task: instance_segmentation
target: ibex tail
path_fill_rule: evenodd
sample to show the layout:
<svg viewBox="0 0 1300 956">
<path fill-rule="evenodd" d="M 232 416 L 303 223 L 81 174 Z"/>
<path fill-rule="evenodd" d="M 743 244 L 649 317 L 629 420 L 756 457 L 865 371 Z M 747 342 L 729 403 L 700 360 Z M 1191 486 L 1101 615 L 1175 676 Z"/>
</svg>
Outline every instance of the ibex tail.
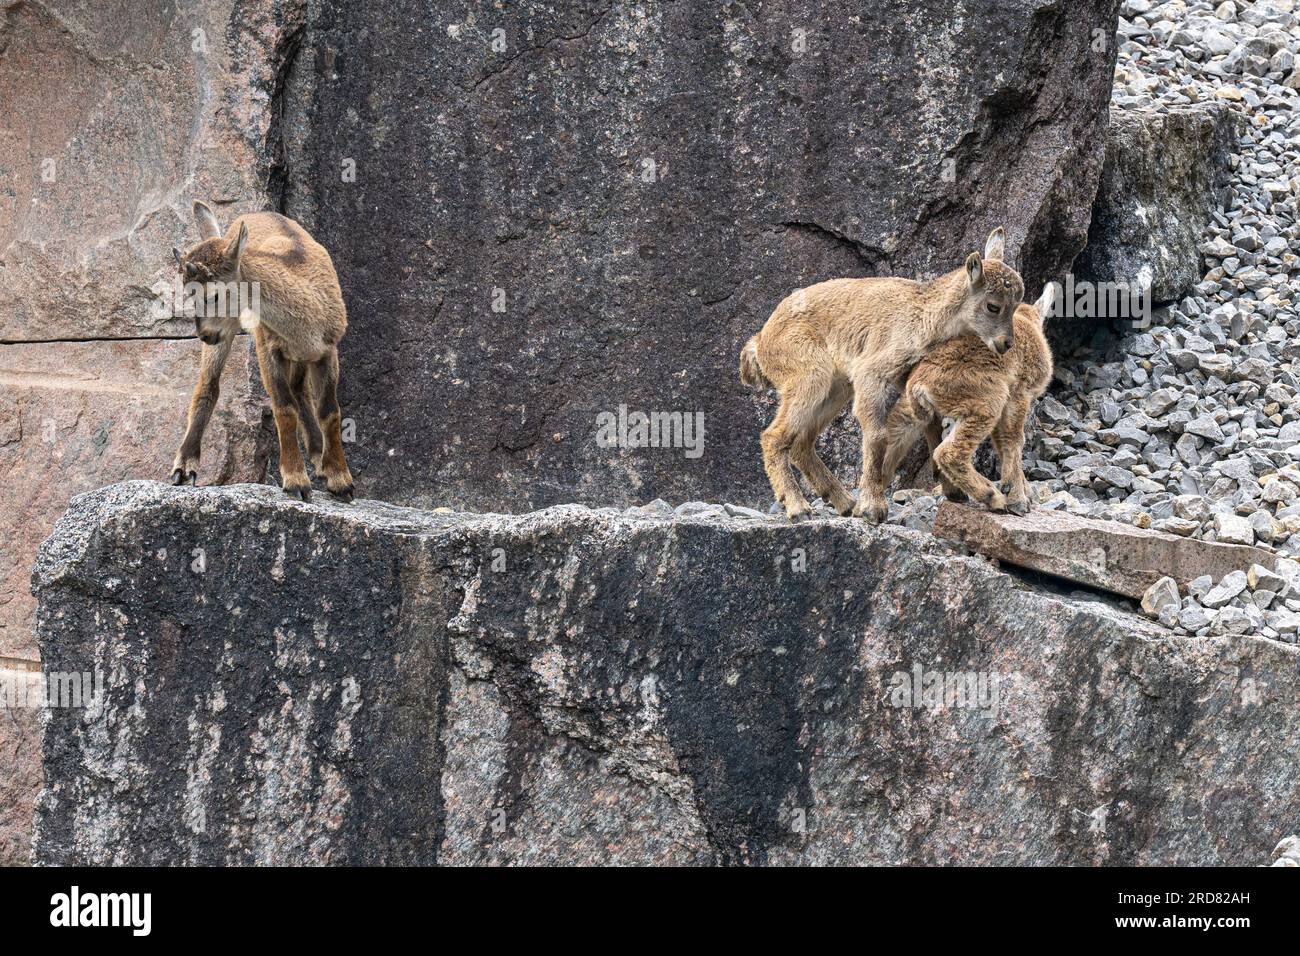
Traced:
<svg viewBox="0 0 1300 956">
<path fill-rule="evenodd" d="M 740 379 L 743 384 L 754 388 L 758 388 L 771 384 L 769 379 L 765 376 L 758 361 L 756 340 L 756 336 L 749 339 L 741 351 L 739 365 Z"/>
</svg>

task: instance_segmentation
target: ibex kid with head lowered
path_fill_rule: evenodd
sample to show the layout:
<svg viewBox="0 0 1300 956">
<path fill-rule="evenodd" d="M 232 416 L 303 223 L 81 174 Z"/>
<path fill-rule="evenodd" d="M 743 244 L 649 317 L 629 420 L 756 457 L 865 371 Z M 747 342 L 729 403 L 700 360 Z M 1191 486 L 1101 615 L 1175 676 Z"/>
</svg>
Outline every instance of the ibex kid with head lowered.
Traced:
<svg viewBox="0 0 1300 956">
<path fill-rule="evenodd" d="M 810 511 L 789 465 L 793 460 L 815 491 L 842 515 L 853 514 L 881 522 L 887 513 L 881 469 L 886 445 L 884 427 L 886 413 L 910 369 L 938 344 L 970 331 L 992 352 L 1005 353 L 1012 345 L 1012 317 L 1023 297 L 1023 283 L 1017 272 L 1002 261 L 1006 235 L 1000 227 L 989 236 L 984 256 L 972 252 L 964 267 L 927 283 L 895 278 L 833 279 L 796 292 L 781 302 L 761 331 L 746 343 L 740 357 L 740 380 L 755 387 L 767 381 L 777 389 L 780 403 L 776 418 L 761 436 L 764 465 L 775 495 L 793 521 L 805 517 Z M 851 399 L 862 433 L 863 454 L 859 496 L 856 504 L 818 456 L 814 442 Z"/>
<path fill-rule="evenodd" d="M 994 510 L 1009 510 L 1023 515 L 1031 505 L 1022 460 L 1026 419 L 1032 402 L 1045 391 L 1054 370 L 1051 351 L 1041 327 L 1051 311 L 1055 289 L 1050 283 L 1035 306 L 1021 305 L 1014 314 L 1014 346 L 1004 355 L 991 354 L 974 336 L 963 336 L 940 345 L 911 371 L 901 397 L 887 418 L 888 445 L 882 470 L 884 483 L 889 484 L 900 462 L 924 433 L 945 494 L 950 500 L 966 496 Z M 1000 461 L 1001 490 L 974 469 L 973 457 L 980 444 L 990 436 Z M 942 439 L 942 419 L 952 418 L 956 424 L 947 439 Z"/>
<path fill-rule="evenodd" d="M 341 410 L 335 394 L 339 376 L 338 343 L 346 331 L 346 310 L 331 256 L 297 222 L 272 212 L 251 213 L 237 218 L 224 234 L 208 205 L 195 201 L 193 209 L 202 239 L 184 253 L 173 251 L 184 280 L 202 284 L 209 303 L 219 287 L 254 286 L 258 308 L 231 315 L 200 307 L 195 327 L 203 344 L 200 378 L 190 402 L 187 432 L 174 461 L 173 484 L 196 483 L 202 436 L 218 397 L 220 376 L 240 326 L 252 330 L 262 379 L 271 402 L 279 440 L 282 488 L 309 501 L 311 488 L 296 434 L 301 423 L 315 470 L 324 474 L 329 492 L 345 502 L 353 499 L 353 482 L 343 452 Z"/>
</svg>

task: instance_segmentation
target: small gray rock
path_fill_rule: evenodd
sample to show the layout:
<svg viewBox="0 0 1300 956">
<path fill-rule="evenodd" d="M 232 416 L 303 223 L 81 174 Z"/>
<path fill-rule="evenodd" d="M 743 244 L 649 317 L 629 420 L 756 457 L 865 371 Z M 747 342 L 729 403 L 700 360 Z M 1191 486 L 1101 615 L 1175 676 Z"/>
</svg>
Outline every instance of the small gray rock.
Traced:
<svg viewBox="0 0 1300 956">
<path fill-rule="evenodd" d="M 1185 426 L 1185 431 L 1190 434 L 1204 438 L 1217 443 L 1223 441 L 1224 434 L 1221 428 L 1212 416 L 1205 415 L 1194 419 Z"/>
<path fill-rule="evenodd" d="M 1215 515 L 1213 524 L 1217 540 L 1221 542 L 1250 545 L 1255 544 L 1255 532 L 1248 520 L 1238 515 L 1227 513 L 1220 513 Z"/>
<path fill-rule="evenodd" d="M 1141 600 L 1141 608 L 1148 616 L 1158 618 L 1161 614 L 1162 610 L 1170 606 L 1177 608 L 1181 602 L 1177 583 L 1173 578 L 1166 576 L 1159 579 L 1147 589 Z"/>
<path fill-rule="evenodd" d="M 1214 587 L 1206 594 L 1202 602 L 1206 607 L 1214 609 L 1222 608 L 1247 589 L 1247 573 L 1239 570 L 1228 574 Z"/>
<path fill-rule="evenodd" d="M 1282 593 L 1287 588 L 1287 581 L 1280 575 L 1259 564 L 1254 564 L 1247 570 L 1247 584 L 1251 590 L 1263 589 L 1277 593 Z"/>
</svg>

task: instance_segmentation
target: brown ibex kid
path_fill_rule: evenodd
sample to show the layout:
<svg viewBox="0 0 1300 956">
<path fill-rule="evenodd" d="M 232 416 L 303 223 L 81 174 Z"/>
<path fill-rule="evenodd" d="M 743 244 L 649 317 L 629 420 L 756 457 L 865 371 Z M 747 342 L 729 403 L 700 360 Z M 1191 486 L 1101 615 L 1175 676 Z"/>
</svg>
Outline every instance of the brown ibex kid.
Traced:
<svg viewBox="0 0 1300 956">
<path fill-rule="evenodd" d="M 887 418 L 888 447 L 882 471 L 887 486 L 902 460 L 924 433 L 946 497 L 969 497 L 994 510 L 1010 510 L 1023 515 L 1029 508 L 1028 487 L 1022 464 L 1025 422 L 1031 403 L 1045 391 L 1053 372 L 1052 353 L 1041 328 L 1052 307 L 1055 288 L 1050 283 L 1035 306 L 1021 305 L 1014 314 L 1013 348 L 1001 356 L 989 352 L 975 336 L 963 336 L 940 345 L 911 372 L 900 399 Z M 973 458 L 980 444 L 990 435 L 1000 463 L 1001 490 L 974 469 Z M 941 442 L 944 417 L 955 420 L 951 434 Z"/>
<path fill-rule="evenodd" d="M 353 481 L 342 450 L 341 411 L 335 394 L 339 376 L 338 343 L 346 331 L 346 310 L 331 256 L 297 222 L 272 212 L 251 213 L 237 218 L 224 234 L 209 206 L 196 200 L 193 209 L 202 240 L 183 253 L 172 250 L 185 282 L 201 283 L 210 304 L 220 288 L 255 287 L 257 308 L 234 313 L 202 307 L 196 320 L 197 334 L 203 343 L 200 377 L 190 403 L 187 432 L 173 464 L 172 484 L 196 483 L 202 437 L 218 397 L 220 376 L 240 326 L 252 330 L 263 383 L 270 398 L 278 434 L 282 488 L 308 502 L 312 490 L 296 435 L 301 424 L 316 471 L 324 474 L 328 491 L 345 502 L 353 499 Z"/>
<path fill-rule="evenodd" d="M 775 495 L 792 521 L 806 517 L 810 509 L 789 466 L 793 461 L 817 493 L 842 515 L 852 514 L 881 522 L 887 512 L 881 469 L 886 445 L 884 423 L 890 404 L 911 368 L 941 342 L 973 332 L 991 352 L 1005 353 L 1012 345 L 1012 317 L 1023 297 L 1023 283 L 1017 272 L 1002 261 L 1006 235 L 1000 227 L 988 237 L 984 257 L 972 252 L 964 267 L 927 283 L 895 278 L 858 278 L 831 280 L 793 293 L 779 305 L 760 332 L 746 343 L 740 357 L 740 380 L 755 387 L 767 381 L 777 389 L 780 403 L 776 417 L 761 437 L 764 465 Z M 862 433 L 862 470 L 857 505 L 816 453 L 815 441 L 851 398 Z"/>
</svg>

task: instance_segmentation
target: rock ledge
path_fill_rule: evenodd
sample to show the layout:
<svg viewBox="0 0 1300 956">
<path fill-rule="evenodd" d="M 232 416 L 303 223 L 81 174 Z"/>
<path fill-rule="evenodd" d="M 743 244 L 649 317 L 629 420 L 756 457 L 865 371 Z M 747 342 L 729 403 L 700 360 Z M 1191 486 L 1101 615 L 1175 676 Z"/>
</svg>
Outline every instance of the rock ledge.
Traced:
<svg viewBox="0 0 1300 956">
<path fill-rule="evenodd" d="M 135 481 L 76 498 L 42 551 L 34 575 L 46 670 L 103 675 L 100 707 L 50 710 L 44 729 L 46 780 L 36 817 L 35 859 L 42 864 L 392 863 L 1256 863 L 1300 818 L 1294 746 L 1300 735 L 1300 649 L 1252 638 L 1181 638 L 1107 604 L 1040 591 L 925 534 L 840 520 L 794 525 L 724 517 L 626 517 L 567 505 L 520 517 L 426 513 L 377 504 L 294 503 L 268 486 L 182 489 Z"/>
</svg>

